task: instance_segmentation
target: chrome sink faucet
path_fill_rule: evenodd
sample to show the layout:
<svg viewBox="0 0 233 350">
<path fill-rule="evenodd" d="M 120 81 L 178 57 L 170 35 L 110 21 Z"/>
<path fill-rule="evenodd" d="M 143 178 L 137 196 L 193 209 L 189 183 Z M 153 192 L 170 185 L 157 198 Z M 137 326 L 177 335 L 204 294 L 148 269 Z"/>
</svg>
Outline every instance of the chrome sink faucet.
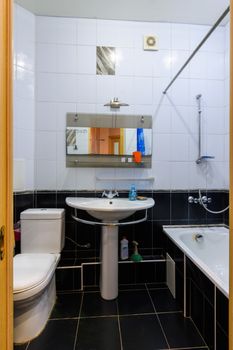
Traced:
<svg viewBox="0 0 233 350">
<path fill-rule="evenodd" d="M 109 190 L 108 194 L 105 190 L 102 194 L 102 197 L 108 197 L 106 198 L 111 199 L 117 196 L 118 197 L 119 197 L 119 193 L 115 190 L 114 191 L 110 190 Z"/>
</svg>

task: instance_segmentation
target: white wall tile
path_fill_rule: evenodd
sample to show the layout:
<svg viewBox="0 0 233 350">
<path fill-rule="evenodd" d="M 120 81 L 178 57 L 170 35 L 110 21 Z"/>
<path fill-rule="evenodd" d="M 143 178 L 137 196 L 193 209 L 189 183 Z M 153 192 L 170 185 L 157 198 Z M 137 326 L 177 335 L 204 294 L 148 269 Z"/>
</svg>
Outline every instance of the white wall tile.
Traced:
<svg viewBox="0 0 233 350">
<path fill-rule="evenodd" d="M 160 106 L 156 111 L 153 117 L 153 133 L 157 134 L 160 133 L 170 133 L 171 131 L 171 111 L 172 111 L 170 106 Z"/>
<path fill-rule="evenodd" d="M 225 136 L 223 135 L 207 135 L 207 155 L 214 156 L 215 161 L 225 161 L 225 157 L 224 153 L 225 149 Z"/>
<path fill-rule="evenodd" d="M 189 57 L 190 55 L 190 51 L 180 50 L 172 50 L 171 53 L 170 57 L 171 65 L 171 69 L 172 77 L 174 77 L 185 63 Z M 189 78 L 190 76 L 190 64 L 188 64 L 184 69 L 182 73 L 181 73 L 179 77 L 182 78 Z"/>
<path fill-rule="evenodd" d="M 131 105 L 134 101 L 135 103 L 134 96 L 134 87 L 133 83 L 134 81 L 133 77 L 116 77 L 115 85 L 116 84 L 115 90 L 115 94 L 119 99 L 119 100 L 123 102 Z M 126 110 L 125 109 L 124 110 L 122 106 L 122 111 Z"/>
<path fill-rule="evenodd" d="M 217 52 L 224 53 L 225 49 L 225 36 L 224 27 L 218 27 L 213 33 L 207 40 L 203 46 L 203 50 L 214 53 Z"/>
<path fill-rule="evenodd" d="M 61 44 L 56 46 L 57 67 L 57 72 L 60 73 L 76 73 L 77 67 L 77 65 L 76 46 L 72 45 L 61 45 Z"/>
<path fill-rule="evenodd" d="M 187 162 L 172 162 L 171 165 L 171 189 L 175 190 L 180 189 L 185 189 L 189 188 L 189 182 L 190 184 L 189 177 L 189 163 Z"/>
<path fill-rule="evenodd" d="M 30 130 L 34 133 L 35 125 L 35 105 L 34 100 L 27 100 L 15 96 L 14 99 L 14 128 Z"/>
<path fill-rule="evenodd" d="M 171 27 L 171 35 L 172 49 L 175 50 L 189 50 L 190 48 L 190 26 L 185 24 L 172 24 Z"/>
<path fill-rule="evenodd" d="M 56 17 L 51 17 L 37 16 L 36 19 L 36 41 L 39 43 L 52 43 L 52 44 L 56 43 L 57 32 L 56 31 Z"/>
<path fill-rule="evenodd" d="M 35 62 L 35 46 L 34 42 L 23 41 L 19 43 L 21 44 L 19 45 L 18 45 L 16 61 L 17 59 L 17 66 L 32 71 L 34 71 L 35 67 L 34 68 Z"/>
<path fill-rule="evenodd" d="M 135 55 L 134 57 L 135 52 L 133 48 L 117 48 L 116 51 L 116 75 L 133 76 L 135 72 Z"/>
<path fill-rule="evenodd" d="M 135 49 L 134 52 L 134 74 L 137 76 L 151 77 L 153 74 L 153 62 L 154 57 L 153 53 L 155 52 L 146 51 L 143 51 L 140 49 Z"/>
<path fill-rule="evenodd" d="M 65 163 L 64 161 L 57 161 L 56 165 L 57 167 L 56 174 L 57 172 L 57 180 L 56 189 L 59 190 L 72 190 L 77 188 L 77 181 L 76 172 L 77 172 L 76 168 L 66 168 Z"/>
<path fill-rule="evenodd" d="M 115 96 L 131 105 L 123 108 L 118 113 L 133 114 L 153 114 L 153 154 L 152 169 L 140 170 L 137 176 L 151 174 L 157 178 L 152 188 L 161 189 L 181 189 L 205 187 L 209 176 L 213 178 L 208 186 L 216 186 L 219 179 L 219 186 L 227 183 L 217 164 L 216 180 L 214 175 L 216 161 L 204 165 L 195 164 L 198 151 L 198 124 L 196 95 L 202 93 L 203 125 L 203 153 L 221 143 L 221 146 L 216 149 L 217 159 L 222 161 L 226 170 L 227 124 L 226 110 L 223 118 L 219 117 L 227 103 L 224 93 L 229 72 L 226 68 L 225 45 L 226 29 L 218 31 L 212 41 L 203 47 L 196 58 L 185 70 L 165 96 L 162 92 L 193 49 L 209 30 L 210 26 L 185 25 L 162 23 L 152 23 L 63 18 L 59 19 L 38 18 L 37 35 L 39 56 L 37 86 L 37 111 L 43 117 L 36 123 L 41 130 L 52 130 L 53 123 L 56 136 L 56 170 L 51 170 L 51 162 L 48 162 L 49 172 L 53 173 L 55 185 L 45 179 L 42 170 L 42 180 L 39 184 L 41 189 L 51 189 L 55 186 L 59 189 L 102 189 L 115 184 L 96 183 L 95 176 L 102 169 L 70 169 L 65 167 L 65 136 L 66 112 L 110 113 L 110 108 L 102 106 Z M 96 76 L 96 45 L 117 47 L 116 76 Z M 159 39 L 159 51 L 149 52 L 143 50 L 143 35 L 157 35 Z M 123 172 L 137 174 L 133 169 L 105 169 L 104 174 L 109 172 L 117 178 Z M 57 49 L 55 58 L 53 53 L 44 53 L 45 46 L 40 43 L 52 43 Z M 214 41 L 222 38 L 224 32 L 224 50 L 219 41 L 214 49 Z M 150 188 L 150 184 L 140 183 L 141 188 Z M 120 188 L 128 187 L 127 183 L 121 183 Z M 38 181 L 38 168 L 36 174 Z M 46 119 L 51 114 L 51 119 Z"/>
<path fill-rule="evenodd" d="M 206 175 L 208 164 L 207 162 L 204 162 L 200 164 L 196 164 L 196 163 L 197 162 L 193 161 L 189 163 L 189 172 L 188 176 L 189 180 L 189 184 L 190 188 L 195 189 L 200 189 L 206 188 L 207 181 L 206 179 Z"/>
<path fill-rule="evenodd" d="M 96 95 L 97 97 L 96 90 L 96 77 L 91 75 L 78 75 L 76 78 L 76 90 L 77 102 L 80 103 L 96 103 Z"/>
<path fill-rule="evenodd" d="M 219 108 L 213 107 L 207 107 L 206 109 L 205 107 L 205 112 L 202 117 L 206 119 L 208 133 L 213 134 L 224 134 L 225 130 L 225 126 L 223 122 L 225 110 L 223 107 L 217 107 Z"/>
<path fill-rule="evenodd" d="M 97 40 L 97 46 L 110 46 L 114 47 L 117 46 L 118 40 L 118 30 L 119 26 L 115 21 L 101 20 L 97 20 L 97 37 L 96 42 Z"/>
<path fill-rule="evenodd" d="M 37 85 L 37 101 L 45 101 L 52 102 L 56 101 L 57 93 L 56 94 L 57 84 L 57 75 L 52 73 L 38 73 L 37 76 L 36 87 Z"/>
<path fill-rule="evenodd" d="M 76 25 L 76 19 L 74 18 L 67 18 L 57 17 L 55 26 L 56 28 L 56 42 L 59 44 L 70 44 L 75 45 L 77 40 L 76 37 L 76 30 L 77 32 Z"/>
<path fill-rule="evenodd" d="M 29 71 L 24 69 L 25 68 L 17 67 L 16 72 L 15 90 L 16 96 L 21 98 L 30 100 L 34 99 L 35 91 L 34 83 L 35 81 L 35 75 L 33 71 Z"/>
<path fill-rule="evenodd" d="M 56 72 L 57 68 L 57 61 L 56 44 L 50 43 L 38 43 L 36 46 L 36 56 L 37 72 Z"/>
<path fill-rule="evenodd" d="M 96 47 L 94 46 L 77 46 L 77 54 L 76 69 L 77 73 L 82 74 L 96 74 Z"/>
<path fill-rule="evenodd" d="M 170 161 L 171 157 L 171 143 L 170 134 L 153 134 L 153 153 L 152 151 L 154 161 Z"/>
<path fill-rule="evenodd" d="M 57 134 L 56 136 L 56 131 L 37 131 L 36 134 L 36 158 L 40 160 L 42 159 L 45 160 L 56 160 L 56 149 L 57 143 L 56 145 L 56 140 Z"/>
<path fill-rule="evenodd" d="M 99 75 L 96 79 L 96 99 L 97 103 L 101 104 L 105 104 L 107 103 L 115 97 L 116 93 L 116 86 L 115 80 L 116 82 L 116 78 L 115 76 Z"/>
<path fill-rule="evenodd" d="M 208 78 L 208 64 L 209 64 L 208 60 L 209 58 L 208 53 L 204 52 L 198 52 L 193 58 L 189 65 L 190 73 L 190 78 L 195 79 L 204 79 Z"/>
<path fill-rule="evenodd" d="M 207 80 L 206 85 L 206 105 L 210 107 L 221 107 L 225 105 L 224 94 L 224 81 L 218 80 Z"/>
<path fill-rule="evenodd" d="M 82 19 L 77 19 L 77 44 L 80 45 L 91 45 L 96 46 L 96 29 L 97 25 L 96 20 L 88 19 L 90 20 Z"/>
<path fill-rule="evenodd" d="M 169 50 L 158 50 L 160 51 L 153 52 L 152 60 L 153 72 L 153 76 L 156 77 L 171 77 L 171 66 L 172 60 L 171 51 Z"/>
<path fill-rule="evenodd" d="M 52 160 L 38 160 L 40 159 L 36 160 L 35 173 L 35 189 L 38 190 L 55 190 L 57 189 L 56 168 L 57 164 L 56 161 Z"/>
<path fill-rule="evenodd" d="M 148 77 L 149 78 L 143 77 L 135 77 L 134 80 L 134 104 L 142 104 L 140 105 L 146 104 L 150 104 L 151 106 L 153 99 L 153 79 Z"/>
<path fill-rule="evenodd" d="M 31 130 L 19 129 L 15 129 L 14 132 L 14 158 L 27 159 L 33 160 L 34 158 L 34 135 Z"/>
<path fill-rule="evenodd" d="M 188 79 L 177 79 L 174 83 L 174 84 L 171 88 L 171 101 L 173 105 L 183 106 L 187 106 L 189 105 L 190 89 L 190 80 Z"/>
<path fill-rule="evenodd" d="M 171 137 L 171 155 L 170 160 L 173 161 L 177 162 L 180 161 L 188 161 L 189 159 L 189 139 L 188 135 L 182 134 L 172 134 Z"/>
<path fill-rule="evenodd" d="M 168 161 L 154 161 L 153 159 L 152 166 L 152 172 L 155 178 L 155 181 L 153 185 L 153 188 L 157 190 L 167 189 L 170 190 L 171 184 L 171 163 Z"/>
<path fill-rule="evenodd" d="M 18 24 L 19 24 L 17 28 L 18 34 L 18 40 L 20 41 L 20 45 L 21 47 L 21 43 L 26 43 L 24 42 L 33 43 L 35 42 L 35 21 L 36 23 L 35 17 L 32 13 L 20 6 L 18 6 L 17 10 Z"/>
<path fill-rule="evenodd" d="M 44 102 L 38 102 L 36 106 L 36 130 L 39 131 L 52 131 L 56 130 L 57 126 L 57 105 L 56 103 Z"/>
<path fill-rule="evenodd" d="M 223 54 L 221 53 L 216 53 L 212 52 L 207 54 L 207 78 L 210 79 L 223 79 L 224 75 L 225 62 L 225 58 Z"/>
<path fill-rule="evenodd" d="M 76 104 L 72 103 L 60 103 L 60 102 L 56 104 L 57 109 L 56 112 L 56 123 L 58 133 L 59 131 L 64 133 L 64 131 L 66 127 L 66 114 L 69 113 L 74 113 L 78 112 Z M 83 112 L 86 110 L 85 108 Z"/>
<path fill-rule="evenodd" d="M 76 176 L 77 190 L 95 190 L 96 185 L 95 174 L 95 170 L 93 167 L 91 172 L 90 169 L 91 168 L 76 168 Z"/>
<path fill-rule="evenodd" d="M 56 80 L 57 84 L 56 90 L 57 92 L 56 97 L 56 101 L 59 102 L 75 102 L 77 98 L 77 90 L 76 79 L 76 75 L 70 74 L 57 74 Z"/>
<path fill-rule="evenodd" d="M 187 134 L 192 135 L 198 130 L 198 124 L 197 111 L 193 107 L 187 106 L 178 106 L 174 107 L 171 107 L 172 112 L 171 115 L 171 132 L 174 133 L 183 133 Z"/>
</svg>

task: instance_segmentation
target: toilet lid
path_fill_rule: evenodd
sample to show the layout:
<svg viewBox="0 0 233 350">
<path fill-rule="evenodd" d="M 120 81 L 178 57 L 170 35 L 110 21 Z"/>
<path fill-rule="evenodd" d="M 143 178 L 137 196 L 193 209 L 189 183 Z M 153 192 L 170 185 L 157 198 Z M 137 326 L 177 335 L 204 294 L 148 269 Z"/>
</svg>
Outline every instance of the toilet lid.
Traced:
<svg viewBox="0 0 233 350">
<path fill-rule="evenodd" d="M 18 293 L 32 288 L 40 284 L 44 281 L 54 268 L 56 265 L 57 255 L 53 254 L 19 254 L 14 257 L 13 262 L 14 276 L 13 281 L 14 289 L 14 293 Z"/>
</svg>

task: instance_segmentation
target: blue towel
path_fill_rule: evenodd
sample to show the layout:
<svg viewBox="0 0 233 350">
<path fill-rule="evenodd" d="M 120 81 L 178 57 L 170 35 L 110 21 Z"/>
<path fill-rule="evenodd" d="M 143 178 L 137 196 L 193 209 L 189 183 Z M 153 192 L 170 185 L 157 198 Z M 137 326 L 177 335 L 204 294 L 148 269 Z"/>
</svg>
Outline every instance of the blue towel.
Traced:
<svg viewBox="0 0 233 350">
<path fill-rule="evenodd" d="M 145 155 L 145 146 L 144 135 L 143 128 L 138 128 L 137 131 L 137 151 L 140 151 L 142 155 Z"/>
</svg>

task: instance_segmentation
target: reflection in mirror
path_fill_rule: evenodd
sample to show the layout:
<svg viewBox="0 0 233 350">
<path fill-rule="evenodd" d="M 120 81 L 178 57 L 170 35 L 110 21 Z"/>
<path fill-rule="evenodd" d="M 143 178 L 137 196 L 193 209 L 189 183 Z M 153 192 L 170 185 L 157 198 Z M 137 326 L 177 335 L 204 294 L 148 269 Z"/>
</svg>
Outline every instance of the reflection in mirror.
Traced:
<svg viewBox="0 0 233 350">
<path fill-rule="evenodd" d="M 66 132 L 66 140 L 67 154 L 70 155 L 74 154 L 85 155 L 132 155 L 136 151 L 140 151 L 144 155 L 151 155 L 152 153 L 151 149 L 152 143 L 152 133 L 151 129 L 133 128 L 104 128 L 72 127 L 67 127 Z"/>
</svg>

